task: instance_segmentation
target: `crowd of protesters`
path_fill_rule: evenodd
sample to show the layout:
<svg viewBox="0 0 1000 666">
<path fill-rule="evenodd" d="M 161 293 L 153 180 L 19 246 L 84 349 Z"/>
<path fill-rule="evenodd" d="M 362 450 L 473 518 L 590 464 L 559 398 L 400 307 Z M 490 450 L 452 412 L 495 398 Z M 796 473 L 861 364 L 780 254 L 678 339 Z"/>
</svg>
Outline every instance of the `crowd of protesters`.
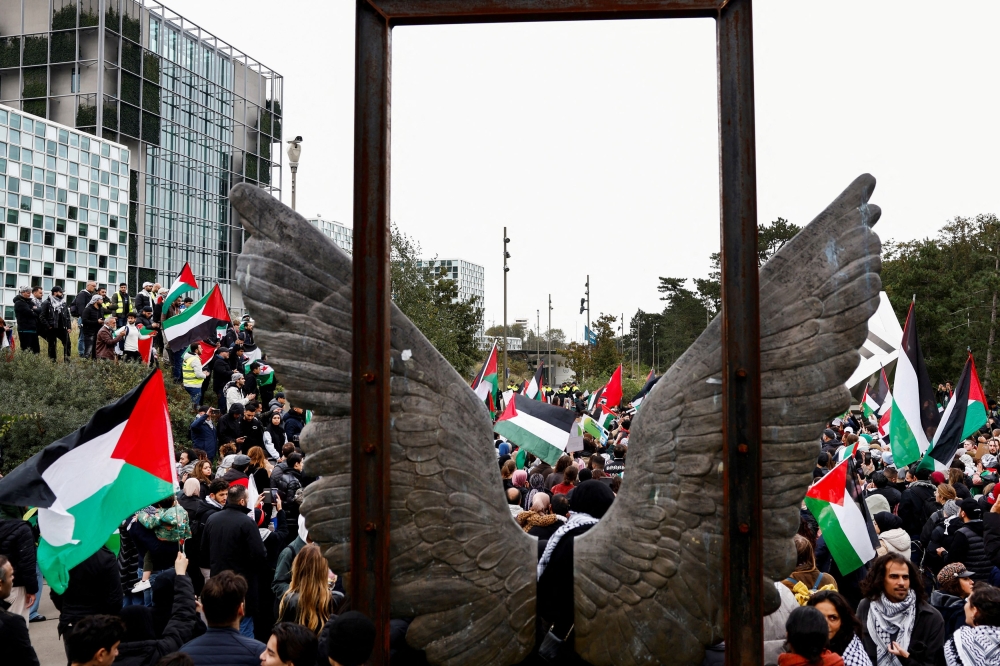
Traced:
<svg viewBox="0 0 1000 666">
<path fill-rule="evenodd" d="M 310 538 L 300 511 L 303 490 L 314 480 L 304 474 L 299 437 L 310 415 L 286 400 L 272 374 L 262 381 L 263 351 L 255 344 L 252 319 L 237 318 L 214 339 L 195 343 L 180 352 L 163 353 L 160 321 L 183 310 L 183 300 L 164 307 L 160 285 L 147 284 L 132 298 L 123 284 L 110 298 L 92 283 L 69 305 L 57 287 L 45 298 L 40 289 L 23 289 L 15 300 L 20 347 L 39 354 L 38 339 L 46 339 L 53 360 L 60 342 L 67 357 L 73 318 L 80 327 L 79 356 L 137 361 L 137 340 L 155 337 L 151 364 L 161 364 L 190 393 L 196 414 L 190 425 L 191 448 L 177 451 L 178 493 L 132 515 L 121 524 L 119 553 L 103 548 L 71 571 L 68 589 L 51 597 L 59 612 L 58 629 L 70 664 L 188 665 L 233 664 L 353 666 L 366 662 L 376 638 L 372 622 L 350 608 L 342 581 Z M 851 471 L 878 539 L 877 558 L 846 574 L 839 570 L 812 515 L 803 508 L 795 541 L 797 561 L 791 576 L 775 585 L 782 606 L 764 619 L 765 662 L 786 666 L 1000 666 L 1000 508 L 997 472 L 1000 449 L 1000 414 L 991 402 L 989 424 L 967 441 L 946 472 L 896 465 L 875 424 L 854 413 L 831 421 L 821 437 L 814 478 L 822 478 L 852 449 Z M 573 542 L 606 515 L 626 476 L 630 425 L 635 412 L 626 401 L 600 438 L 584 433 L 581 446 L 550 465 L 495 434 L 497 465 L 513 521 L 537 540 L 537 641 L 551 634 L 570 646 L 574 623 Z M 35 560 L 37 530 L 28 507 L 0 507 L 0 636 L 4 637 L 2 663 L 37 663 L 26 622 L 46 620 L 36 613 L 43 584 Z M 574 385 L 546 389 L 548 403 L 584 414 L 588 411 L 586 396 Z M 405 646 L 406 620 L 392 621 L 393 664 L 426 664 L 423 655 Z M 722 664 L 725 644 L 710 646 L 704 663 Z M 569 646 L 551 663 L 581 663 Z M 536 651 L 528 661 L 537 664 L 546 654 Z"/>
</svg>

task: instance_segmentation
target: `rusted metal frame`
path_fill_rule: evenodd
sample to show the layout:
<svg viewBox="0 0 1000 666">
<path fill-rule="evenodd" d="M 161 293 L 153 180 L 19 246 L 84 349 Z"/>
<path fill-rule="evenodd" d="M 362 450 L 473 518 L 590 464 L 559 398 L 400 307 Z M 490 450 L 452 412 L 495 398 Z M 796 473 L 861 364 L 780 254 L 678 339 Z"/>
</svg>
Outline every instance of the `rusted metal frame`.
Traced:
<svg viewBox="0 0 1000 666">
<path fill-rule="evenodd" d="M 724 467 L 723 490 L 724 522 L 723 578 L 726 660 L 728 666 L 760 666 L 763 662 L 763 637 L 762 614 L 763 582 L 762 479 L 759 286 L 758 272 L 752 22 L 751 0 L 732 0 L 717 17 L 717 34 L 720 148 L 722 310 L 723 450 Z"/>
<path fill-rule="evenodd" d="M 670 18 L 715 17 L 728 0 L 369 0 L 394 25 L 465 23 L 518 22 Z"/>
<path fill-rule="evenodd" d="M 376 623 L 378 637 L 373 655 L 374 664 L 388 664 L 390 603 L 389 546 L 390 522 L 390 340 L 389 147 L 391 51 L 391 30 L 387 21 L 364 0 L 357 0 L 356 35 L 353 288 L 352 311 L 351 524 L 351 564 L 350 589 L 352 608 L 364 613 Z"/>
</svg>

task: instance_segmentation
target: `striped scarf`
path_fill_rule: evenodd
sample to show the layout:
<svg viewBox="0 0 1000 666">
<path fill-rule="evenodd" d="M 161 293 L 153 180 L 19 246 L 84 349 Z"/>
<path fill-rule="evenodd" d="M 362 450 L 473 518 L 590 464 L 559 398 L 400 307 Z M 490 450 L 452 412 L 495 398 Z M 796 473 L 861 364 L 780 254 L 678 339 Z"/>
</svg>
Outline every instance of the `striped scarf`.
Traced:
<svg viewBox="0 0 1000 666">
<path fill-rule="evenodd" d="M 540 579 L 546 567 L 557 544 L 567 532 L 579 527 L 597 524 L 600 520 L 586 513 L 579 512 L 572 514 L 564 525 L 562 526 L 549 538 L 542 556 L 537 566 L 537 577 Z"/>
<path fill-rule="evenodd" d="M 974 627 L 966 626 L 960 627 L 945 645 L 944 650 L 945 658 L 948 666 L 991 666 L 1000 663 L 1000 627 L 983 625 Z"/>
</svg>

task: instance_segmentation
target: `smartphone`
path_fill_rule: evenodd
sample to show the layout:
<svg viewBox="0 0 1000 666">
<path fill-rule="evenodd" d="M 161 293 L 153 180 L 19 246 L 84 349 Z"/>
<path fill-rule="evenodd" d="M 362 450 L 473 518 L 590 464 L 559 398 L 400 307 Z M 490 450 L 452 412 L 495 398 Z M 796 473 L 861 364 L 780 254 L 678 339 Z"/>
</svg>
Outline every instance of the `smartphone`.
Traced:
<svg viewBox="0 0 1000 666">
<path fill-rule="evenodd" d="M 278 492 L 276 488 L 270 488 L 271 501 L 273 505 L 277 503 L 278 496 Z"/>
<path fill-rule="evenodd" d="M 185 548 L 185 539 L 180 539 L 178 543 L 179 543 L 179 550 L 181 553 L 186 555 Z"/>
</svg>

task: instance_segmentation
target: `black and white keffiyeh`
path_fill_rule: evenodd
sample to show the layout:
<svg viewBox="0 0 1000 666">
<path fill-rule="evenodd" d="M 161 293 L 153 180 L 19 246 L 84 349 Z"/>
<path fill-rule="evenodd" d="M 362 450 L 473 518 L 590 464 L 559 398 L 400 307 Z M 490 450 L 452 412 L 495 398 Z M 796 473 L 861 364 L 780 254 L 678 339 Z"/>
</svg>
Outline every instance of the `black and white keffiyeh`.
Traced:
<svg viewBox="0 0 1000 666">
<path fill-rule="evenodd" d="M 906 599 L 898 603 L 890 602 L 883 594 L 871 602 L 867 620 L 867 629 L 877 649 L 877 666 L 901 666 L 899 659 L 888 651 L 888 646 L 894 641 L 904 649 L 908 648 L 916 616 L 916 593 L 911 589 Z"/>
<path fill-rule="evenodd" d="M 952 638 L 947 641 L 944 647 L 945 658 L 948 666 L 994 666 L 1000 663 L 1000 627 L 994 626 L 962 626 L 954 634 Z"/>
<path fill-rule="evenodd" d="M 872 666 L 871 660 L 865 650 L 862 642 L 858 636 L 854 635 L 844 652 L 842 658 L 845 666 Z"/>
<path fill-rule="evenodd" d="M 567 521 L 549 538 L 542 556 L 537 565 L 537 578 L 540 579 L 546 567 L 557 544 L 567 532 L 576 528 L 584 526 L 597 524 L 600 520 L 586 513 L 579 512 L 577 513 L 572 513 Z"/>
</svg>

